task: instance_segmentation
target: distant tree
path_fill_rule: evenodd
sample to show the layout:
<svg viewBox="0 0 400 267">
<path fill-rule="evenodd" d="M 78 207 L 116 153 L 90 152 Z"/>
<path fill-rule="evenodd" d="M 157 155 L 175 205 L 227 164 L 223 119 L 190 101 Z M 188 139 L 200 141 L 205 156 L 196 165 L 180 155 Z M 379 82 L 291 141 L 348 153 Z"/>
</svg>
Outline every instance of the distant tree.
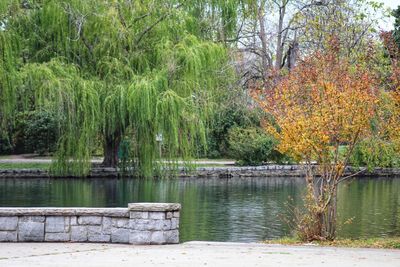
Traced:
<svg viewBox="0 0 400 267">
<path fill-rule="evenodd" d="M 307 195 L 305 199 L 307 211 L 299 222 L 300 237 L 306 240 L 326 239 L 331 240 L 336 237 L 336 222 L 337 212 L 336 208 L 338 184 L 350 177 L 343 175 L 350 158 L 357 143 L 371 134 L 371 121 L 374 117 L 378 93 L 374 77 L 367 68 L 356 65 L 352 65 L 347 57 L 340 56 L 338 41 L 331 41 L 328 51 L 315 53 L 306 59 L 274 88 L 267 88 L 264 92 L 260 90 L 254 92 L 255 97 L 264 109 L 273 116 L 273 122 L 266 123 L 265 129 L 279 141 L 278 148 L 280 152 L 285 153 L 297 160 L 305 163 L 306 169 Z"/>
<path fill-rule="evenodd" d="M 393 35 L 394 39 L 400 49 L 400 6 L 398 6 L 398 8 L 393 11 L 392 15 L 393 15 L 395 19 L 394 26 Z"/>
<path fill-rule="evenodd" d="M 389 32 L 384 32 L 381 34 L 388 56 L 389 56 L 391 65 L 389 79 L 386 86 L 387 90 L 384 94 L 384 101 L 382 101 L 382 106 L 380 110 L 380 119 L 381 123 L 380 126 L 381 128 L 379 133 L 389 140 L 394 143 L 395 147 L 397 153 L 400 153 L 400 48 L 397 44 L 395 40 L 393 35 Z"/>
<path fill-rule="evenodd" d="M 373 1 L 357 0 L 263 0 L 261 1 L 250 1 L 245 11 L 240 11 L 238 33 L 232 41 L 238 43 L 238 68 L 245 84 L 251 86 L 254 81 L 261 82 L 267 87 L 278 80 L 276 76 L 284 74 L 295 66 L 299 60 L 319 50 L 326 48 L 331 36 L 338 36 L 342 42 L 341 52 L 347 56 L 355 58 L 368 47 L 376 33 L 375 29 L 379 21 L 385 14 L 382 8 L 383 4 Z"/>
</svg>

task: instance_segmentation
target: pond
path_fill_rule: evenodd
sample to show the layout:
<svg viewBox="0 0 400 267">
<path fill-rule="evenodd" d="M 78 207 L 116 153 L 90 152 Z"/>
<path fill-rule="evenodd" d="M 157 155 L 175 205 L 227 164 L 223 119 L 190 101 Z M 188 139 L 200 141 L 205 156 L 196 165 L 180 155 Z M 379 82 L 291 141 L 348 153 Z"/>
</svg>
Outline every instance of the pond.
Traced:
<svg viewBox="0 0 400 267">
<path fill-rule="evenodd" d="M 150 180 L 130 179 L 44 179 L 0 179 L 0 206 L 11 206 L 38 207 L 42 206 L 65 207 L 83 206 L 90 207 L 126 207 L 129 202 L 178 202 L 182 204 L 180 236 L 182 241 L 196 240 L 250 242 L 283 237 L 291 234 L 286 222 L 292 216 L 288 204 L 289 198 L 293 206 L 301 206 L 301 196 L 305 187 L 304 180 L 300 178 L 265 178 L 199 179 Z M 363 178 L 342 184 L 339 189 L 339 199 L 338 208 L 340 228 L 338 236 L 355 238 L 364 237 L 400 236 L 400 178 L 381 178 L 371 179 Z"/>
</svg>

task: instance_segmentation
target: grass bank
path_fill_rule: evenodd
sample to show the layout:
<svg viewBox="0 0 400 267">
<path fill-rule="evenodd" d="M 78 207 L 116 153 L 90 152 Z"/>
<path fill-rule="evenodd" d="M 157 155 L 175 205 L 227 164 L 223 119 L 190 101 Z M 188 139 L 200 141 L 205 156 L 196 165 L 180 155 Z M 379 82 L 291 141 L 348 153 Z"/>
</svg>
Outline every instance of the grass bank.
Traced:
<svg viewBox="0 0 400 267">
<path fill-rule="evenodd" d="M 357 239 L 338 239 L 334 241 L 314 241 L 311 243 L 305 243 L 295 238 L 286 238 L 271 240 L 264 241 L 264 243 L 269 244 L 294 245 L 308 245 L 327 246 L 338 247 L 361 248 L 369 248 L 400 249 L 400 237 L 387 237 L 383 238 L 379 238 Z"/>
<path fill-rule="evenodd" d="M 24 169 L 33 169 L 48 170 L 51 164 L 52 163 L 44 162 L 0 162 L 0 170 L 11 169 L 15 170 Z M 208 163 L 206 164 L 195 164 L 194 167 L 221 167 L 226 166 L 221 164 L 216 164 Z M 178 164 L 178 166 L 185 166 L 182 164 Z"/>
<path fill-rule="evenodd" d="M 26 163 L 24 162 L 20 163 L 0 163 L 0 169 L 33 169 L 48 170 L 50 166 L 50 163 L 46 163 L 28 162 Z"/>
</svg>

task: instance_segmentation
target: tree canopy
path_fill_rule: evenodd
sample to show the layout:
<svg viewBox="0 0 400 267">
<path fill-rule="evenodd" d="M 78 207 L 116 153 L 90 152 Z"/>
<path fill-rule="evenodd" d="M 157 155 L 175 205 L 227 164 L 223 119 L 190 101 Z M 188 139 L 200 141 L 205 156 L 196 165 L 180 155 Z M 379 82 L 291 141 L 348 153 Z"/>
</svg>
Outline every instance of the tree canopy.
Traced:
<svg viewBox="0 0 400 267">
<path fill-rule="evenodd" d="M 116 152 L 121 139 L 126 136 L 133 141 L 131 158 L 141 175 L 149 176 L 153 173 L 158 155 L 156 135 L 161 135 L 166 158 L 173 160 L 180 158 L 187 160 L 194 155 L 198 147 L 205 144 L 206 125 L 213 93 L 225 85 L 231 73 L 225 64 L 228 60 L 226 48 L 216 41 L 219 34 L 231 34 L 236 8 L 242 1 L 161 1 L 147 0 L 143 1 L 75 0 L 43 0 L 27 1 L 7 0 L 0 3 L 0 52 L 0 90 L 2 131 L 12 127 L 13 114 L 18 110 L 48 110 L 58 118 L 60 137 L 58 144 L 57 160 L 54 170 L 59 173 L 71 173 L 81 175 L 88 173 L 94 145 L 99 138 L 104 139 L 105 163 L 114 166 L 116 162 Z M 223 15 L 214 19 L 216 11 Z M 204 16 L 193 16 L 198 13 Z"/>
</svg>

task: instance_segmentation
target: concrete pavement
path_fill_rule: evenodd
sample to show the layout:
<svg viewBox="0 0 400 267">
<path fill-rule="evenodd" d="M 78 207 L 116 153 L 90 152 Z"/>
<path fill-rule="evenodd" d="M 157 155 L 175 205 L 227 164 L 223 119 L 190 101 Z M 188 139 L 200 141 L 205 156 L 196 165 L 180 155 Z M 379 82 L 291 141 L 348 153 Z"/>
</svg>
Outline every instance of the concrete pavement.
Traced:
<svg viewBox="0 0 400 267">
<path fill-rule="evenodd" d="M 213 266 L 227 266 L 231 267 L 238 266 L 290 266 L 327 267 L 325 266 L 340 267 L 352 266 L 373 267 L 377 266 L 382 267 L 390 266 L 400 267 L 400 250 L 335 248 L 327 247 L 289 246 L 254 244 L 203 242 L 189 242 L 177 245 L 151 246 L 141 246 L 110 244 L 56 243 L 0 243 L 0 266 L 8 267 L 21 266 L 40 266 L 44 267 L 53 266 L 116 266 L 121 267 L 144 266 L 174 266 L 178 267 Z"/>
</svg>

